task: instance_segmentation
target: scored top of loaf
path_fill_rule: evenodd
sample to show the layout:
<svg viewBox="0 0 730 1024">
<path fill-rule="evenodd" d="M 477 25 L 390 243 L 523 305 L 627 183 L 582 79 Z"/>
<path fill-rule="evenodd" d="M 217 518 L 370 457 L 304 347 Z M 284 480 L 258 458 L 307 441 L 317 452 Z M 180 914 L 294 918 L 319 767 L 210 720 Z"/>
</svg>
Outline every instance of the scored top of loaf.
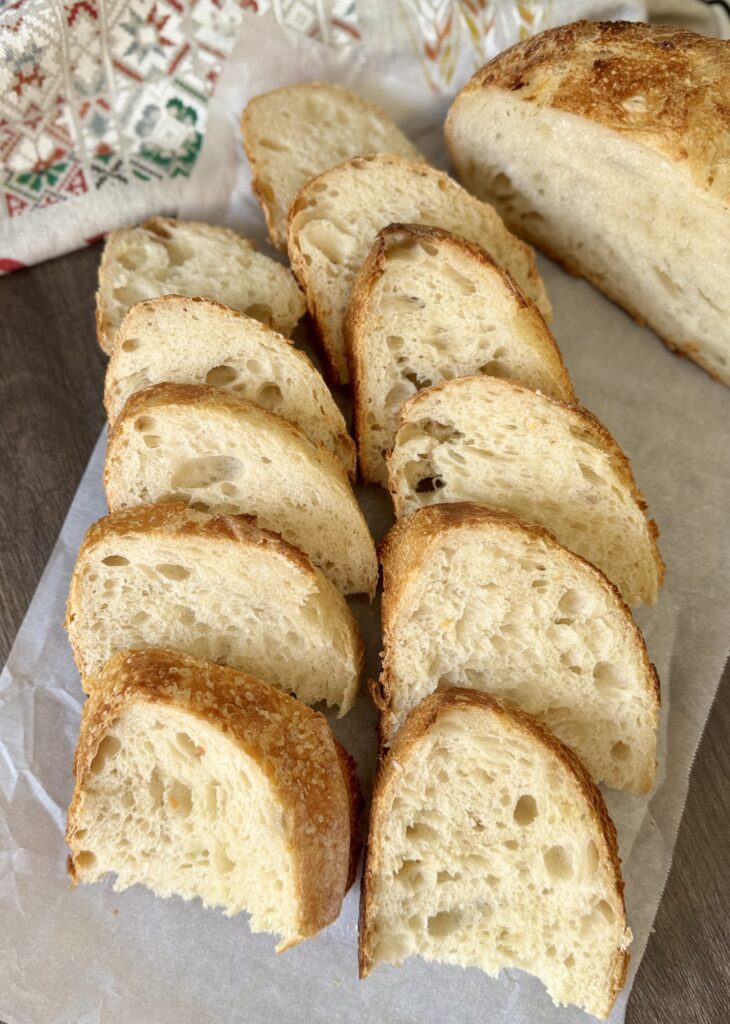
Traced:
<svg viewBox="0 0 730 1024">
<path fill-rule="evenodd" d="M 628 22 L 579 22 L 546 31 L 509 49 L 481 68 L 457 97 L 449 119 L 463 99 L 482 88 L 492 87 L 512 91 L 522 100 L 588 118 L 647 147 L 674 162 L 685 163 L 690 176 L 698 186 L 724 203 L 730 199 L 730 42 L 670 27 Z"/>
</svg>

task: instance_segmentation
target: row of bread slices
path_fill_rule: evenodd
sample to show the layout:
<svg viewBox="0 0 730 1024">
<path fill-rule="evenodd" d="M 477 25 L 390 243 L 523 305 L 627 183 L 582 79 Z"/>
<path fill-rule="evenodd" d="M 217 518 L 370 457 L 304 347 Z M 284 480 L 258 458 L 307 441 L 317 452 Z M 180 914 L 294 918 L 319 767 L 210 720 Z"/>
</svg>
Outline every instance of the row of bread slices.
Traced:
<svg viewBox="0 0 730 1024">
<path fill-rule="evenodd" d="M 354 622 L 338 590 L 374 592 L 377 567 L 371 540 L 343 471 L 354 471 L 352 444 L 328 390 L 306 359 L 252 316 L 290 333 L 304 308 L 290 274 L 226 230 L 159 220 L 111 236 L 101 265 L 99 339 L 112 350 L 105 399 L 113 427 L 105 476 L 112 514 L 91 529 L 78 560 L 69 602 L 68 626 L 80 669 L 92 694 L 84 718 L 92 757 L 77 760 L 78 786 L 69 829 L 75 876 L 90 878 L 115 870 L 122 886 L 143 879 L 159 892 L 175 891 L 253 913 L 252 924 L 282 933 L 286 945 L 336 917 L 348 872 L 331 870 L 327 910 L 303 860 L 297 887 L 311 902 L 284 901 L 288 923 L 261 910 L 250 890 L 258 859 L 247 855 L 248 876 L 223 838 L 213 852 L 203 844 L 181 874 L 166 874 L 204 806 L 217 822 L 224 797 L 210 777 L 187 727 L 172 744 L 152 741 L 149 794 L 156 830 L 126 861 L 116 842 L 141 818 L 130 781 L 137 743 L 125 744 L 112 720 L 98 726 L 112 688 L 122 703 L 150 703 L 148 677 L 164 676 L 168 699 L 185 718 L 195 678 L 209 690 L 242 678 L 168 654 L 124 655 L 126 648 L 167 648 L 251 673 L 311 703 L 323 699 L 347 711 L 357 691 L 362 651 Z M 384 480 L 384 452 L 394 443 L 389 479 L 400 522 L 383 546 L 385 659 L 380 693 L 383 738 L 388 746 L 410 711 L 432 691 L 458 685 L 489 689 L 534 714 L 578 752 L 595 779 L 639 791 L 652 785 L 658 697 L 655 676 L 628 610 L 605 578 L 542 531 L 478 505 L 424 505 L 474 497 L 552 529 L 563 543 L 608 571 L 631 600 L 653 600 L 660 566 L 627 463 L 606 431 L 587 414 L 506 381 L 476 376 L 427 390 L 407 404 L 396 439 L 401 404 L 420 386 L 466 373 L 503 374 L 569 401 L 574 392 L 542 316 L 483 250 L 439 228 L 388 225 L 393 216 L 412 220 L 413 200 L 425 187 L 429 219 L 469 234 L 470 216 L 488 225 L 494 251 L 500 238 L 492 212 L 432 169 L 381 156 L 336 167 L 337 188 L 315 188 L 301 207 L 309 212 L 324 192 L 331 203 L 363 184 L 374 220 L 342 262 L 329 221 L 312 236 L 333 259 L 321 289 L 312 273 L 299 273 L 330 357 L 335 329 L 351 343 L 361 467 L 366 478 Z M 496 968 L 515 962 L 542 975 L 555 997 L 605 1010 L 625 959 L 625 926 L 613 832 L 600 813 L 601 798 L 561 744 L 533 723 L 528 730 L 536 758 L 556 761 L 576 815 L 554 813 L 566 794 L 537 783 L 525 789 L 526 765 L 507 765 L 498 798 L 507 806 L 513 771 L 522 775 L 512 817 L 485 807 L 482 817 L 518 831 L 498 847 L 511 876 L 542 849 L 548 882 L 541 891 L 546 916 L 564 913 L 567 893 L 580 881 L 575 906 L 599 907 L 582 930 L 599 925 L 602 989 L 588 992 L 585 969 L 569 930 L 566 949 L 528 957 L 541 943 L 525 928 L 519 941 L 506 917 L 534 883 L 502 900 L 495 936 L 474 932 L 477 951 L 464 953 L 466 919 L 449 908 L 419 915 L 420 925 L 389 945 L 382 936 L 397 929 L 398 914 L 371 879 L 379 852 L 386 856 L 384 781 L 374 811 L 364 908 L 363 968 L 413 952 Z M 524 718 L 465 694 L 432 697 L 413 715 L 424 738 L 448 704 L 447 721 L 481 710 L 479 730 L 525 731 Z M 473 752 L 454 743 L 455 770 L 435 792 L 431 826 L 403 820 L 405 845 L 430 845 L 449 784 L 460 786 Z M 404 856 L 392 882 L 405 882 L 406 904 L 431 880 Z M 466 855 L 468 840 L 448 853 L 477 887 L 496 875 Z M 93 801 L 109 799 L 109 786 L 117 787 L 109 830 L 91 843 L 88 824 L 107 817 Z M 147 855 L 166 834 L 172 846 L 157 875 Z M 329 770 L 343 808 L 350 773 Z M 240 312 L 166 292 L 200 293 L 237 307 Z M 278 695 L 266 699 L 304 720 L 300 706 Z M 338 231 L 357 222 L 345 208 L 331 215 Z M 442 895 L 451 908 L 465 890 L 457 884 Z M 383 764 L 382 781 L 399 759 L 396 747 Z M 339 835 L 353 836 L 350 817 L 339 816 Z M 224 834 L 235 817 L 227 805 L 219 824 Z M 303 261 L 310 269 L 319 259 L 305 244 Z M 221 864 L 233 888 L 217 888 Z M 579 845 L 587 855 L 590 872 L 580 867 Z M 385 194 L 393 205 L 376 209 Z"/>
</svg>

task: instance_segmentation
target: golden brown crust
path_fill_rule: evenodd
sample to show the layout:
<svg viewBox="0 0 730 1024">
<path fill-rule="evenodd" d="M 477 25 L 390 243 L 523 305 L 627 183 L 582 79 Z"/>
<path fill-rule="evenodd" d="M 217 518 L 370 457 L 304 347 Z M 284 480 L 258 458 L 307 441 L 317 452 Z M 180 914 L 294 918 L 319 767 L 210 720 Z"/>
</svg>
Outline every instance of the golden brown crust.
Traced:
<svg viewBox="0 0 730 1024">
<path fill-rule="evenodd" d="M 372 162 L 401 168 L 404 173 L 412 174 L 416 178 L 435 178 L 443 190 L 455 189 L 464 194 L 470 202 L 489 209 L 504 227 L 502 220 L 492 207 L 474 198 L 453 179 L 443 172 L 430 166 L 390 154 L 373 154 L 366 156 L 352 158 L 330 168 L 305 183 L 294 198 L 290 207 L 287 220 L 287 250 L 292 270 L 305 296 L 308 309 L 330 369 L 331 378 L 337 383 L 347 383 L 338 369 L 336 358 L 327 334 L 325 321 L 318 309 L 315 292 L 310 286 L 308 268 L 293 228 L 293 219 L 303 210 L 316 203 L 322 180 L 327 176 L 347 168 L 359 169 Z M 528 268 L 527 277 L 537 293 L 541 293 L 545 306 L 550 309 L 544 286 L 537 269 L 534 251 L 524 242 L 512 234 L 512 244 L 523 252 Z"/>
<path fill-rule="evenodd" d="M 277 229 L 274 211 L 274 200 L 271 184 L 262 177 L 256 157 L 252 127 L 252 119 L 257 106 L 275 96 L 285 93 L 298 92 L 306 90 L 323 91 L 336 94 L 341 101 L 375 115 L 385 123 L 397 127 L 384 109 L 361 96 L 335 83 L 319 81 L 312 81 L 283 86 L 258 95 L 251 99 L 242 112 L 240 124 L 244 148 L 252 171 L 252 189 L 262 209 L 271 241 L 278 248 L 285 250 L 287 243 L 286 234 L 281 235 Z"/>
<path fill-rule="evenodd" d="M 160 649 L 142 651 L 123 652 L 110 659 L 94 684 L 83 710 L 81 731 L 74 761 L 76 783 L 68 818 L 66 840 L 72 850 L 68 869 L 74 883 L 79 880 L 74 861 L 84 788 L 100 743 L 111 725 L 136 701 L 175 707 L 225 732 L 245 756 L 251 758 L 268 779 L 286 812 L 300 903 L 299 938 L 315 934 L 338 916 L 346 888 L 354 838 L 351 827 L 351 805 L 358 799 L 351 789 L 356 781 L 342 770 L 342 757 L 325 717 L 255 678 L 233 670 Z"/>
<path fill-rule="evenodd" d="M 345 891 L 349 891 L 356 878 L 358 860 L 362 844 L 359 832 L 360 821 L 364 805 L 362 794 L 357 774 L 357 766 L 355 760 L 342 745 L 337 742 L 335 744 L 342 772 L 349 796 L 349 815 L 351 840 L 349 866 Z"/>
<path fill-rule="evenodd" d="M 378 696 L 371 695 L 381 714 L 381 733 L 383 737 L 390 734 L 393 715 L 391 709 L 395 681 L 392 664 L 392 654 L 399 615 L 414 577 L 431 560 L 434 546 L 448 534 L 464 530 L 497 531 L 515 536 L 523 543 L 539 541 L 551 549 L 554 555 L 590 577 L 611 603 L 616 616 L 622 621 L 643 667 L 643 677 L 657 715 L 660 705 L 660 685 L 656 668 L 650 661 L 643 635 L 636 625 L 630 609 L 613 583 L 592 563 L 563 547 L 549 531 L 537 525 L 525 523 L 509 512 L 476 502 L 460 502 L 430 505 L 417 510 L 410 516 L 395 523 L 378 545 L 378 553 L 383 572 L 383 590 L 381 610 L 383 638 L 382 667 Z M 651 788 L 654 772 L 646 781 L 645 791 Z"/>
<path fill-rule="evenodd" d="M 436 384 L 419 392 L 407 401 L 401 413 L 401 425 L 416 418 L 418 414 L 418 406 L 433 393 L 448 388 L 470 387 L 474 386 L 510 390 L 523 396 L 537 406 L 543 406 L 549 411 L 572 421 L 575 427 L 580 429 L 585 439 L 605 451 L 616 474 L 628 490 L 633 500 L 644 515 L 657 575 L 657 589 L 662 585 L 665 573 L 665 566 L 658 549 L 657 542 L 659 531 L 655 521 L 647 516 L 648 505 L 635 480 L 629 459 L 606 427 L 588 410 L 577 404 L 570 404 L 530 390 L 511 381 L 483 376 L 468 376 Z M 397 509 L 395 490 L 391 482 L 390 491 L 394 505 Z"/>
<path fill-rule="evenodd" d="M 213 299 L 171 294 L 143 301 L 132 306 L 124 318 L 117 333 L 117 343 L 123 343 L 129 333 L 136 334 L 138 319 L 158 310 L 178 307 L 184 310 L 192 303 L 214 312 L 223 319 L 231 322 L 240 321 L 245 325 L 253 323 L 257 331 L 261 331 L 269 344 L 278 347 L 285 347 L 291 355 L 299 361 L 308 373 L 319 374 L 306 353 L 294 347 L 292 341 L 269 326 L 258 321 Z M 354 480 L 356 467 L 355 446 L 353 440 L 347 432 L 344 420 L 340 415 L 340 422 L 331 414 L 323 411 L 322 418 L 328 424 L 336 442 L 339 456 L 350 478 Z M 117 344 L 116 344 L 105 373 L 104 404 L 111 425 L 112 398 L 111 383 L 116 375 L 116 367 L 119 360 Z M 322 388 L 327 390 L 323 381 Z M 336 405 L 332 399 L 334 410 Z"/>
<path fill-rule="evenodd" d="M 458 96 L 449 114 L 449 121 L 463 98 L 481 89 L 494 88 L 514 92 L 521 100 L 590 119 L 642 145 L 685 168 L 698 187 L 723 204 L 730 202 L 730 43 L 668 26 L 651 26 L 642 23 L 582 21 L 544 32 L 503 52 L 478 71 Z"/>
<path fill-rule="evenodd" d="M 535 339 L 546 362 L 550 363 L 551 374 L 565 396 L 564 400 L 574 402 L 576 397 L 568 372 L 555 339 L 536 304 L 524 295 L 508 271 L 498 265 L 481 246 L 441 228 L 415 224 L 393 223 L 377 233 L 375 241 L 354 282 L 347 314 L 343 325 L 354 397 L 354 427 L 361 477 L 366 482 L 375 482 L 373 468 L 369 467 L 361 449 L 360 440 L 363 434 L 366 412 L 363 394 L 363 379 L 366 369 L 366 324 L 374 290 L 386 270 L 389 254 L 396 248 L 409 246 L 418 241 L 441 245 L 477 263 L 481 268 L 499 276 L 515 303 L 532 322 Z"/>
<path fill-rule="evenodd" d="M 209 516 L 194 510 L 181 501 L 134 506 L 111 513 L 96 521 L 88 530 L 78 552 L 67 599 L 65 625 L 79 672 L 83 678 L 87 670 L 83 646 L 72 627 L 73 619 L 80 604 L 84 573 L 94 548 L 113 538 L 123 538 L 142 535 L 146 537 L 157 536 L 179 540 L 196 539 L 206 542 L 233 544 L 232 557 L 241 557 L 251 548 L 265 549 L 274 556 L 284 560 L 296 571 L 309 579 L 314 587 L 340 602 L 342 597 L 330 580 L 316 567 L 300 549 L 286 541 L 277 533 L 259 527 L 253 515 L 216 514 Z M 364 645 L 356 622 L 345 604 L 351 632 L 356 673 L 359 680 L 364 658 Z"/>
<path fill-rule="evenodd" d="M 603 848 L 601 858 L 612 877 L 617 905 L 621 911 L 617 927 L 626 930 L 624 886 L 615 828 L 600 792 L 573 751 L 559 740 L 533 717 L 482 692 L 453 688 L 429 695 L 412 711 L 400 731 L 389 753 L 379 766 L 374 784 L 367 849 L 361 889 L 359 940 L 360 978 L 366 977 L 372 966 L 368 945 L 372 898 L 370 892 L 377 869 L 378 844 L 386 824 L 388 790 L 397 789 L 402 768 L 417 745 L 425 739 L 442 714 L 454 710 L 495 716 L 508 729 L 527 737 L 554 757 L 564 772 L 572 779 L 580 796 L 588 806 Z M 611 993 L 605 1009 L 607 1016 L 621 986 L 627 968 L 628 952 L 617 945 L 610 980 Z"/>
</svg>

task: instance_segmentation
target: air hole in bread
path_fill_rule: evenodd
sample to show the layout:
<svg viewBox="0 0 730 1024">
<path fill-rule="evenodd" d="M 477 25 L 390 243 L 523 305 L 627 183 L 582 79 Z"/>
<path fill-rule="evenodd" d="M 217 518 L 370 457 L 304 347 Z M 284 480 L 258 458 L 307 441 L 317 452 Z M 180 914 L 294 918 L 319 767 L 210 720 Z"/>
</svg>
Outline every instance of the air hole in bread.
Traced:
<svg viewBox="0 0 730 1024">
<path fill-rule="evenodd" d="M 528 794 L 524 794 L 518 800 L 515 805 L 513 817 L 516 823 L 521 826 L 528 826 L 534 821 L 538 814 L 537 804 L 534 797 Z"/>
<path fill-rule="evenodd" d="M 273 405 L 278 404 L 282 398 L 282 392 L 280 387 L 274 382 L 267 382 L 259 389 L 257 397 L 259 401 L 267 405 Z"/>
<path fill-rule="evenodd" d="M 567 616 L 586 616 L 590 613 L 592 605 L 592 600 L 586 595 L 574 588 L 569 588 L 564 592 L 559 601 L 558 606 L 560 612 Z"/>
<path fill-rule="evenodd" d="M 233 456 L 204 456 L 188 460 L 181 464 L 172 476 L 171 483 L 174 488 L 197 489 L 208 487 L 238 477 L 243 467 L 241 461 Z"/>
<path fill-rule="evenodd" d="M 625 680 L 623 676 L 613 663 L 601 661 L 594 666 L 593 674 L 596 688 L 604 697 L 612 692 L 622 691 L 625 687 Z"/>
<path fill-rule="evenodd" d="M 174 779 L 168 790 L 167 797 L 167 803 L 172 812 L 181 817 L 186 817 L 191 813 L 192 807 L 192 794 L 190 788 L 181 782 L 180 780 Z"/>
<path fill-rule="evenodd" d="M 592 468 L 582 463 L 578 463 L 579 469 L 585 479 L 592 483 L 600 486 L 604 486 L 606 482 L 605 478 L 596 473 Z"/>
<path fill-rule="evenodd" d="M 164 563 L 156 565 L 156 571 L 166 578 L 175 581 L 181 581 L 187 579 L 190 575 L 190 570 L 179 564 Z"/>
<path fill-rule="evenodd" d="M 260 137 L 257 141 L 260 146 L 275 152 L 287 151 L 288 147 L 284 142 L 266 137 Z"/>
<path fill-rule="evenodd" d="M 154 808 L 159 810 L 162 806 L 164 791 L 164 787 L 157 768 L 156 767 L 152 770 L 148 784 L 148 791 Z M 159 728 L 162 729 L 163 727 L 160 723 Z"/>
<path fill-rule="evenodd" d="M 556 845 L 549 848 L 543 855 L 545 866 L 550 877 L 556 880 L 563 880 L 572 877 L 572 862 L 570 854 L 562 845 Z"/>
<path fill-rule="evenodd" d="M 234 869 L 235 865 L 234 861 L 231 860 L 224 849 L 219 847 L 214 851 L 213 858 L 213 864 L 216 871 L 221 874 L 228 874 Z"/>
<path fill-rule="evenodd" d="M 493 359 L 482 365 L 478 370 L 478 373 L 488 376 L 500 378 L 505 378 L 509 377 L 509 372 L 498 360 Z"/>
<path fill-rule="evenodd" d="M 84 871 L 93 869 L 96 864 L 97 857 L 92 851 L 84 850 L 76 854 L 74 858 L 77 867 Z"/>
<path fill-rule="evenodd" d="M 433 476 L 429 476 L 422 478 L 416 485 L 414 490 L 418 493 L 429 493 L 434 492 L 444 487 L 445 483 L 441 478 Z"/>
<path fill-rule="evenodd" d="M 142 416 L 135 419 L 134 426 L 135 430 L 142 432 L 148 432 L 154 430 L 156 426 L 156 421 L 151 416 Z"/>
<path fill-rule="evenodd" d="M 127 338 L 122 342 L 121 346 L 121 350 L 127 352 L 131 352 L 137 350 L 140 344 L 139 339 L 133 338 Z"/>
<path fill-rule="evenodd" d="M 266 325 L 271 325 L 273 316 L 271 307 L 265 304 L 255 303 L 243 310 L 247 315 Z"/>
<path fill-rule="evenodd" d="M 658 280 L 664 289 L 671 298 L 679 298 L 682 294 L 682 289 L 671 279 L 667 273 L 660 268 L 655 266 L 653 269 Z"/>
<path fill-rule="evenodd" d="M 386 345 L 390 351 L 398 351 L 404 344 L 404 339 L 402 336 L 390 335 L 386 337 Z"/>
<path fill-rule="evenodd" d="M 129 565 L 129 559 L 123 556 L 117 555 L 110 555 L 102 558 L 102 564 L 113 567 L 124 566 Z"/>
<path fill-rule="evenodd" d="M 234 485 L 227 482 L 223 482 L 220 486 L 221 493 L 226 496 L 231 498 L 236 497 L 240 495 L 240 489 Z"/>
<path fill-rule="evenodd" d="M 611 746 L 611 756 L 618 761 L 626 761 L 630 755 L 630 749 L 628 745 L 622 741 L 618 741 Z"/>
<path fill-rule="evenodd" d="M 224 387 L 234 382 L 238 376 L 238 371 L 230 365 L 223 364 L 211 368 L 206 375 L 205 382 L 207 385 L 215 387 Z"/>
<path fill-rule="evenodd" d="M 91 772 L 97 774 L 104 770 L 109 761 L 121 750 L 121 743 L 117 738 L 112 735 L 107 735 L 100 743 L 91 765 Z"/>
<path fill-rule="evenodd" d="M 605 899 L 600 899 L 596 905 L 595 909 L 609 923 L 613 922 L 615 917 L 615 913 L 613 909 Z"/>
<path fill-rule="evenodd" d="M 143 441 L 146 447 L 153 449 L 158 447 L 160 443 L 160 436 L 151 434 L 143 434 Z"/>
<path fill-rule="evenodd" d="M 589 874 L 593 874 L 597 870 L 599 863 L 599 856 L 598 849 L 594 841 L 592 840 L 587 844 L 586 851 L 586 869 Z"/>
<path fill-rule="evenodd" d="M 456 911 L 443 911 L 428 919 L 427 926 L 428 933 L 433 937 L 439 938 L 443 938 L 448 936 L 459 929 L 462 919 L 461 913 Z"/>
<path fill-rule="evenodd" d="M 435 842 L 438 838 L 438 833 L 433 827 L 423 822 L 414 822 L 406 828 L 406 839 L 415 842 L 423 841 L 424 842 Z"/>
</svg>

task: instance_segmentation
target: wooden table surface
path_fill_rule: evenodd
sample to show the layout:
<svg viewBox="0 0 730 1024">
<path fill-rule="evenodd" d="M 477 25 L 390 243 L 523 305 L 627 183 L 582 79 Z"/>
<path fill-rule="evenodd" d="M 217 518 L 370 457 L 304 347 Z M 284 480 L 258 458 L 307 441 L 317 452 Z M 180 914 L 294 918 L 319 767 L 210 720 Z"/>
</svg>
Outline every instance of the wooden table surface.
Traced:
<svg viewBox="0 0 730 1024">
<path fill-rule="evenodd" d="M 91 305 L 100 250 L 97 246 L 0 279 L 0 546 L 2 570 L 0 594 L 0 664 L 4 662 L 45 565 L 104 421 L 101 399 L 105 359 L 96 344 Z M 627 1020 L 635 1024 L 724 1024 L 730 1021 L 730 894 L 728 849 L 730 845 L 730 744 L 730 672 L 726 671 L 692 771 L 689 796 L 664 897 L 630 998 Z"/>
</svg>

